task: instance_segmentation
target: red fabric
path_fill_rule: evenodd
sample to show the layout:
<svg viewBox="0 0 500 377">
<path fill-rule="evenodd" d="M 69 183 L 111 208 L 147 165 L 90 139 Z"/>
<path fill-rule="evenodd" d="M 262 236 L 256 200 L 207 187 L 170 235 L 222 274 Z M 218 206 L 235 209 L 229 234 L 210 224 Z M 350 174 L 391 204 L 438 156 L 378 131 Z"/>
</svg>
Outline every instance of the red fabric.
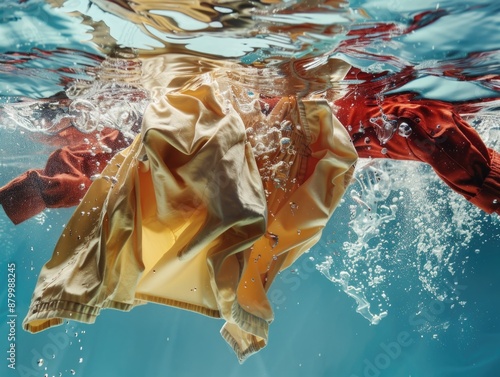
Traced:
<svg viewBox="0 0 500 377">
<path fill-rule="evenodd" d="M 361 158 L 388 158 L 400 160 L 416 160 L 428 163 L 449 186 L 472 203 L 489 213 L 495 212 L 500 214 L 500 154 L 486 147 L 477 132 L 464 121 L 454 110 L 452 105 L 441 101 L 417 99 L 411 94 L 386 96 L 383 101 L 369 100 L 354 92 L 335 103 L 338 108 L 337 117 L 346 127 Z M 113 155 L 129 144 L 117 130 L 106 130 L 102 132 L 100 141 L 92 134 L 84 134 L 72 128 L 61 131 L 54 140 L 66 140 L 70 145 L 55 151 L 49 158 L 44 170 L 30 170 L 0 189 L 0 203 L 11 220 L 17 224 L 37 214 L 47 207 L 69 207 L 78 204 L 90 185 L 90 177 L 101 172 Z M 398 128 L 404 121 L 411 129 L 411 133 L 407 139 L 395 133 L 385 145 L 380 143 L 371 119 L 379 118 L 378 122 L 383 116 Z M 264 112 L 271 111 L 278 99 L 262 97 L 261 102 Z"/>
<path fill-rule="evenodd" d="M 430 164 L 437 174 L 454 190 L 462 195 L 468 200 L 488 213 L 500 213 L 500 157 L 497 152 L 486 147 L 478 133 L 455 112 L 451 104 L 437 100 L 417 99 L 414 94 L 393 95 L 385 97 L 382 101 L 368 100 L 353 93 L 335 103 L 338 108 L 337 117 L 346 126 L 360 157 L 370 158 L 388 158 L 400 160 L 418 160 Z M 378 139 L 373 121 L 381 121 L 382 117 L 389 121 L 393 121 L 397 130 L 388 142 L 382 145 Z M 397 129 L 404 122 L 411 128 L 411 134 L 406 138 L 399 135 Z"/>
<path fill-rule="evenodd" d="M 90 176 L 100 173 L 115 153 L 127 146 L 128 142 L 118 130 L 105 129 L 100 134 L 99 141 L 95 134 L 84 134 L 72 129 L 63 131 L 59 137 L 67 140 L 72 144 L 57 150 L 49 156 L 45 169 L 30 170 L 16 178 L 0 189 L 0 202 L 9 218 L 16 224 L 20 223 L 37 214 L 46 208 L 69 207 L 77 205 L 86 192 L 91 183 Z"/>
</svg>

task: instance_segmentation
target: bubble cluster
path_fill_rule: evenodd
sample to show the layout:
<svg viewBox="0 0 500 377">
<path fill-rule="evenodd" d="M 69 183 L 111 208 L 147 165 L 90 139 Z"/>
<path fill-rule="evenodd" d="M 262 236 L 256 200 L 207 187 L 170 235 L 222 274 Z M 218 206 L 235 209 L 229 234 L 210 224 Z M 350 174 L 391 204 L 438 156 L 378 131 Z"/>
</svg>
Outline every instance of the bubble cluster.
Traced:
<svg viewBox="0 0 500 377">
<path fill-rule="evenodd" d="M 387 143 L 392 137 L 395 132 L 397 127 L 397 120 L 390 120 L 386 115 L 382 113 L 381 117 L 371 118 L 369 120 L 375 130 L 377 137 L 382 145 Z"/>
<path fill-rule="evenodd" d="M 11 132 L 19 129 L 48 134 L 56 134 L 71 125 L 77 128 L 82 132 L 89 133 L 107 128 L 119 129 L 127 137 L 132 138 L 138 132 L 144 111 L 150 100 L 150 93 L 137 84 L 140 73 L 140 66 L 135 59 L 113 59 L 109 58 L 104 61 L 97 71 L 96 78 L 91 81 L 74 81 L 69 84 L 65 92 L 66 98 L 39 100 L 25 100 L 21 102 L 4 104 L 0 110 L 0 128 Z"/>
<path fill-rule="evenodd" d="M 136 134 L 141 122 L 142 115 L 149 101 L 149 94 L 144 89 L 128 84 L 115 82 L 95 81 L 86 91 L 73 99 L 68 109 L 68 115 L 74 126 L 83 132 L 88 133 L 101 130 L 105 128 L 112 128 L 119 129 L 125 136 L 132 137 Z M 74 86 L 79 85 L 76 82 Z"/>
<path fill-rule="evenodd" d="M 357 302 L 357 311 L 374 324 L 379 322 L 389 311 L 391 304 L 388 292 L 395 281 L 403 283 L 398 289 L 412 292 L 423 300 L 431 298 L 443 302 L 461 302 L 459 292 L 454 288 L 467 273 L 467 260 L 478 251 L 469 250 L 474 237 L 485 236 L 482 229 L 489 222 L 496 222 L 496 218 L 484 217 L 480 210 L 449 189 L 427 165 L 421 163 L 384 160 L 361 160 L 355 175 L 355 180 L 345 200 L 350 216 L 347 232 L 347 240 L 339 247 L 327 242 L 320 244 L 327 255 L 317 266 L 319 271 Z"/>
</svg>

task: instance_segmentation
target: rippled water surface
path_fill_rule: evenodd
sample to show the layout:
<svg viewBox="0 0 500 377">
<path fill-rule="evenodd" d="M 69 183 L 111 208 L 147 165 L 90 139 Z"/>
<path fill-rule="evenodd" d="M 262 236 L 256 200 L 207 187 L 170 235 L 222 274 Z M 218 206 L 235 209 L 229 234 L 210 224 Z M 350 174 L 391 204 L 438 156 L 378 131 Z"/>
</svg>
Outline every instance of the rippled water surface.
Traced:
<svg viewBox="0 0 500 377">
<path fill-rule="evenodd" d="M 0 363 L 1 376 L 286 376 L 393 377 L 497 376 L 500 370 L 500 219 L 479 211 L 444 185 L 428 166 L 414 162 L 360 160 L 353 183 L 317 245 L 279 276 L 269 293 L 276 312 L 268 347 L 240 366 L 217 332 L 222 323 L 195 314 L 157 305 L 140 306 L 129 313 L 104 312 L 93 326 L 70 322 L 36 335 L 24 333 L 20 326 L 41 266 L 48 258 L 73 209 L 49 210 L 16 227 L 0 213 L 0 233 L 3 256 L 0 262 L 0 286 L 6 287 L 9 265 L 16 267 L 17 370 L 9 369 L 5 356 Z M 495 0 L 406 1 L 402 0 L 218 1 L 32 0 L 4 0 L 0 5 L 0 148 L 0 186 L 30 168 L 40 168 L 53 148 L 39 144 L 32 136 L 47 126 L 37 122 L 46 108 L 35 107 L 31 101 L 78 89 L 88 98 L 110 88 L 96 80 L 97 68 L 107 54 L 113 54 L 118 46 L 131 48 L 140 56 L 178 52 L 203 57 L 236 61 L 258 69 L 268 68 L 268 77 L 246 79 L 263 92 L 321 90 L 315 83 L 300 83 L 286 89 L 268 84 L 286 78 L 288 63 L 304 57 L 319 65 L 329 57 L 338 57 L 379 78 L 371 88 L 381 95 L 411 90 L 425 97 L 453 102 L 490 148 L 500 150 L 500 113 L 497 106 L 500 88 L 500 3 Z M 10 348 L 7 291 L 0 293 L 0 343 L 4 357 Z M 125 101 L 131 87 L 121 88 L 118 97 L 137 114 L 143 110 L 145 96 Z M 359 83 L 349 76 L 336 89 L 348 90 Z M 136 118 L 124 120 L 132 133 Z M 123 106 L 117 101 L 107 110 L 119 111 Z M 51 110 L 52 117 L 62 116 L 56 108 Z"/>
</svg>

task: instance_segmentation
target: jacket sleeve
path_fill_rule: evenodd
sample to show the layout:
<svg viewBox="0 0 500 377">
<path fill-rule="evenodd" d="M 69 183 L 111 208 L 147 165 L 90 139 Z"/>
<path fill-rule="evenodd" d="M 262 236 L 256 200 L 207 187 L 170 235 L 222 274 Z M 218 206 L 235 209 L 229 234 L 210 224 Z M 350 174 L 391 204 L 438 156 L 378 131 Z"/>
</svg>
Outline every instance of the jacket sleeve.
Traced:
<svg viewBox="0 0 500 377">
<path fill-rule="evenodd" d="M 500 157 L 498 152 L 486 147 L 477 131 L 458 115 L 452 105 L 438 100 L 416 99 L 410 94 L 399 94 L 386 97 L 382 102 L 357 99 L 351 96 L 336 102 L 339 107 L 337 115 L 348 130 L 360 157 L 369 158 L 389 158 L 401 160 L 415 160 L 428 163 L 447 185 L 475 205 L 488 213 L 500 213 Z M 384 144 L 383 140 L 388 133 L 393 126 L 393 133 Z M 389 124 L 388 129 L 383 128 Z"/>
<path fill-rule="evenodd" d="M 70 207 L 78 204 L 90 185 L 92 175 L 100 173 L 106 165 L 108 160 L 118 151 L 128 144 L 125 138 L 116 130 L 103 130 L 99 140 L 95 139 L 94 135 L 88 137 L 88 141 L 58 149 L 50 155 L 44 169 L 31 169 L 0 188 L 0 203 L 8 216 L 14 224 L 18 224 L 41 212 L 46 208 Z"/>
</svg>

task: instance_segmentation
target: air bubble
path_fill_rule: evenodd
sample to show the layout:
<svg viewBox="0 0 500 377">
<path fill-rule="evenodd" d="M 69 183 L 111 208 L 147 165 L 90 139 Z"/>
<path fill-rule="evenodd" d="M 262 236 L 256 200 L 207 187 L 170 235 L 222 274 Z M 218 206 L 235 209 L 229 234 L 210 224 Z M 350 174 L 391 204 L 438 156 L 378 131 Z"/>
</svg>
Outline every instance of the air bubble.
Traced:
<svg viewBox="0 0 500 377">
<path fill-rule="evenodd" d="M 268 232 L 268 236 L 270 237 L 273 242 L 272 246 L 270 247 L 274 248 L 278 245 L 279 241 L 279 236 L 270 232 Z"/>
<path fill-rule="evenodd" d="M 289 120 L 285 120 L 280 123 L 280 129 L 286 131 L 291 131 L 292 129 L 292 124 Z"/>
<path fill-rule="evenodd" d="M 401 136 L 406 138 L 410 136 L 412 132 L 412 129 L 408 123 L 404 122 L 401 122 L 398 129 L 398 134 Z"/>
<path fill-rule="evenodd" d="M 289 165 L 282 161 L 280 161 L 272 167 L 272 173 L 273 171 L 272 177 L 275 188 L 279 188 L 286 183 L 286 179 L 287 180 L 289 175 L 290 169 Z"/>
<path fill-rule="evenodd" d="M 42 367 L 44 363 L 44 360 L 43 359 L 39 359 L 37 362 L 37 365 L 40 367 Z"/>
<path fill-rule="evenodd" d="M 283 146 L 287 145 L 291 143 L 291 139 L 287 137 L 283 137 L 282 139 L 281 137 L 280 144 Z"/>
</svg>

